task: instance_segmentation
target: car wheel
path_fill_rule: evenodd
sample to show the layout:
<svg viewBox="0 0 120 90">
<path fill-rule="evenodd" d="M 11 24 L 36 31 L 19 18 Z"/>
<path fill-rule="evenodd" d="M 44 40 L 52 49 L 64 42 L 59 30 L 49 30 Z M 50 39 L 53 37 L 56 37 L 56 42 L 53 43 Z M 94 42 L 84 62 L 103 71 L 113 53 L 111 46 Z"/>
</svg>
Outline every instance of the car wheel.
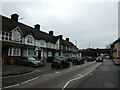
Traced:
<svg viewBox="0 0 120 90">
<path fill-rule="evenodd" d="M 30 63 L 30 67 L 33 67 L 35 65 L 32 63 Z"/>
<path fill-rule="evenodd" d="M 68 63 L 67 67 L 70 67 L 70 64 Z"/>
<path fill-rule="evenodd" d="M 53 68 L 55 67 L 51 66 L 52 69 L 55 69 Z"/>
<path fill-rule="evenodd" d="M 64 66 L 60 65 L 60 69 L 64 68 L 62 67 Z"/>
</svg>

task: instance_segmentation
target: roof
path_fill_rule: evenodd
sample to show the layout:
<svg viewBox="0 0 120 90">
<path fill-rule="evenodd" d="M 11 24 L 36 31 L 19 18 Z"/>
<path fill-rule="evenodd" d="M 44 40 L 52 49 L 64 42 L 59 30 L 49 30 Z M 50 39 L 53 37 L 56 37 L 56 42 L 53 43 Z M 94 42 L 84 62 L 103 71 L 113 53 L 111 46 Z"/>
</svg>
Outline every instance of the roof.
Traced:
<svg viewBox="0 0 120 90">
<path fill-rule="evenodd" d="M 9 33 L 15 28 L 18 26 L 21 30 L 24 36 L 24 37 L 31 33 L 34 37 L 35 38 L 39 40 L 40 39 L 42 39 L 46 41 L 47 42 L 49 42 L 56 43 L 58 39 L 57 37 L 50 35 L 49 34 L 42 31 L 38 31 L 34 28 L 27 25 L 23 24 L 19 22 L 15 22 L 12 20 L 6 17 L 2 16 L 2 31 L 9 32 Z"/>
<path fill-rule="evenodd" d="M 119 42 L 120 42 L 120 38 L 117 39 L 117 40 L 112 43 L 115 44 Z"/>
<path fill-rule="evenodd" d="M 78 48 L 71 42 L 69 42 L 65 40 L 62 40 L 61 43 L 63 46 L 75 47 Z"/>
</svg>

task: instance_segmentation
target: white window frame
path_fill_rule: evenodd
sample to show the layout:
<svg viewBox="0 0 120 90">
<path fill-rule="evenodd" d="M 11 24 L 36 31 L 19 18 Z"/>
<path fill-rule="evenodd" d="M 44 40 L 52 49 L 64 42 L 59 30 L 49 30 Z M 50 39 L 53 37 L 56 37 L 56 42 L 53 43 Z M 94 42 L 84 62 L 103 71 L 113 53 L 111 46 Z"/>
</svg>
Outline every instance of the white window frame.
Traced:
<svg viewBox="0 0 120 90">
<path fill-rule="evenodd" d="M 28 43 L 32 44 L 33 42 L 33 37 L 29 35 L 27 37 L 27 43 Z"/>
<path fill-rule="evenodd" d="M 27 49 L 27 56 L 33 56 L 33 50 L 31 49 Z"/>
<path fill-rule="evenodd" d="M 9 48 L 8 55 L 9 56 L 20 56 L 21 54 L 21 49 L 19 48 L 12 47 L 14 48 Z"/>
<path fill-rule="evenodd" d="M 48 42 L 48 48 L 52 48 L 52 43 L 50 42 Z"/>
<path fill-rule="evenodd" d="M 46 47 L 46 42 L 44 40 L 40 40 L 39 43 L 40 47 Z"/>
<path fill-rule="evenodd" d="M 12 31 L 12 40 L 19 41 L 20 41 L 20 37 L 21 35 L 18 31 L 14 31 L 13 33 Z"/>
<path fill-rule="evenodd" d="M 51 57 L 52 56 L 52 52 L 50 51 L 48 51 L 48 57 Z"/>
</svg>

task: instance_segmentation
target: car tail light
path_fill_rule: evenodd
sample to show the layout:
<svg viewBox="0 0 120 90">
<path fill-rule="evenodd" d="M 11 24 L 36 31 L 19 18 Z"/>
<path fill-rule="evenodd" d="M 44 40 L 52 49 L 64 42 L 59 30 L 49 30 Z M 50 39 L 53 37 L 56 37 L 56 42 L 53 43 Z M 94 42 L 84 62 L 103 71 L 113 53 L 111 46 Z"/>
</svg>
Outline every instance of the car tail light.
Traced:
<svg viewBox="0 0 120 90">
<path fill-rule="evenodd" d="M 59 61 L 58 63 L 60 63 Z"/>
</svg>

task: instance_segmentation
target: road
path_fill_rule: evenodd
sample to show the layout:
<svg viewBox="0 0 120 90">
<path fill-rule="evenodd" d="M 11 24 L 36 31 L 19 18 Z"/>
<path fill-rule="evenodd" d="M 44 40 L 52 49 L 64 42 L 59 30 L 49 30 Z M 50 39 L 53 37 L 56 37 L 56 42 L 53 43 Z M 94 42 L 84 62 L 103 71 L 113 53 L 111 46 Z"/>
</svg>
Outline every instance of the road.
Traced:
<svg viewBox="0 0 120 90">
<path fill-rule="evenodd" d="M 81 81 L 82 83 L 82 80 L 80 80 L 87 76 L 93 71 L 100 65 L 103 63 L 97 62 L 93 61 L 95 62 L 86 62 L 85 64 L 77 65 L 73 65 L 71 64 L 70 68 L 56 69 L 50 69 L 52 68 L 42 70 L 40 71 L 36 71 L 28 74 L 18 75 L 20 76 L 11 77 L 3 78 L 3 88 L 60 88 L 64 89 L 65 88 L 69 85 L 70 87 L 69 83 L 73 82 L 77 80 Z"/>
</svg>

